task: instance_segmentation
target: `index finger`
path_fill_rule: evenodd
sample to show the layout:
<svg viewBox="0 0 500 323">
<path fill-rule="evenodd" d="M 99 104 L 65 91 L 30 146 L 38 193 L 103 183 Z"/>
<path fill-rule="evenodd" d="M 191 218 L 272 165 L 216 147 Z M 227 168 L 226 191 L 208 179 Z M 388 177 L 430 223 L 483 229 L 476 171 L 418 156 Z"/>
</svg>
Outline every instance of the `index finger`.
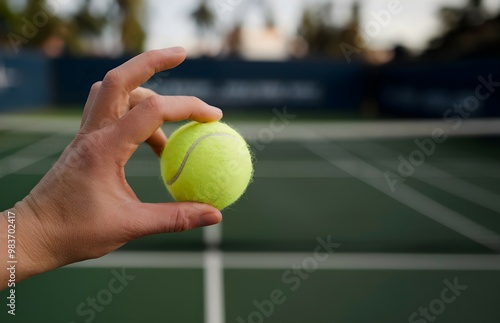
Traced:
<svg viewBox="0 0 500 323">
<path fill-rule="evenodd" d="M 105 77 L 101 88 L 111 87 L 111 90 L 124 90 L 128 93 L 137 88 L 151 78 L 156 73 L 176 67 L 183 62 L 186 56 L 185 50 L 181 47 L 174 47 L 165 49 L 148 51 L 137 56 L 108 72 Z"/>
<path fill-rule="evenodd" d="M 222 111 L 215 107 L 211 106 L 199 99 L 194 97 L 177 96 L 164 96 L 154 95 L 139 104 L 118 121 L 118 137 L 126 143 L 136 146 L 152 136 L 155 131 L 160 128 L 164 121 L 179 121 L 187 119 L 203 122 L 216 121 L 221 119 L 223 115 Z"/>
<path fill-rule="evenodd" d="M 147 81 L 156 73 L 176 67 L 183 62 L 186 56 L 185 50 L 181 47 L 175 47 L 166 49 L 148 51 L 133 58 L 121 65 L 108 72 L 103 80 L 96 98 L 94 102 L 91 114 L 93 120 L 112 119 L 119 119 L 128 109 L 128 97 L 129 93 L 140 86 Z"/>
</svg>

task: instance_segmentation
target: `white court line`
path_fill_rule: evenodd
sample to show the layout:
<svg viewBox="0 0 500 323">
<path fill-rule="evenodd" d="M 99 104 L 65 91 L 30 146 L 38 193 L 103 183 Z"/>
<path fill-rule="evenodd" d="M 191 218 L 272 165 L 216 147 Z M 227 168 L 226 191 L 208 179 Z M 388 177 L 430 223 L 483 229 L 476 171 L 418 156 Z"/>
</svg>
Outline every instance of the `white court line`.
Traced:
<svg viewBox="0 0 500 323">
<path fill-rule="evenodd" d="M 79 130 L 81 121 L 81 117 L 67 117 L 47 116 L 45 117 L 21 114 L 4 114 L 0 120 L 0 130 L 6 130 L 14 132 L 27 133 L 47 133 L 52 134 L 56 132 L 62 134 L 68 134 L 75 135 Z"/>
<path fill-rule="evenodd" d="M 430 165 L 430 164 L 427 160 L 424 164 L 418 167 L 416 172 L 422 170 L 426 171 L 435 176 L 415 176 L 415 178 L 423 182 L 456 196 L 498 213 L 500 213 L 500 195 L 496 194 L 481 187 L 454 176 L 451 174 L 445 171 Z M 370 146 L 374 147 L 378 150 L 384 150 L 393 153 L 395 159 L 402 154 L 392 149 L 376 143 L 370 143 Z M 397 174 L 396 170 L 393 171 Z"/>
<path fill-rule="evenodd" d="M 223 269 L 222 252 L 218 249 L 222 239 L 222 224 L 212 226 L 203 228 L 203 239 L 207 249 L 203 254 L 204 280 L 204 301 L 205 323 L 225 323 L 225 307 L 224 284 L 224 273 Z"/>
<path fill-rule="evenodd" d="M 309 160 L 296 161 L 292 160 L 271 161 L 267 160 L 259 160 L 256 164 L 254 178 L 288 178 L 293 179 L 302 178 L 306 179 L 325 178 L 351 178 L 352 176 L 339 169 L 333 168 L 326 169 L 324 164 L 331 165 L 325 161 Z M 141 178 L 161 178 L 159 162 L 152 157 L 152 159 L 144 158 L 138 159 L 136 158 L 129 161 L 126 167 L 126 178 L 136 177 Z M 40 165 L 37 167 L 32 167 L 17 171 L 16 174 L 31 175 L 43 175 L 48 171 L 49 165 Z M 436 178 L 449 178 L 452 174 L 436 174 L 426 170 L 419 168 L 415 178 L 429 177 Z M 489 168 L 475 171 L 475 177 L 490 177 L 500 178 L 500 172 L 495 175 L 491 170 L 490 166 L 486 165 L 483 168 Z M 386 158 L 382 159 L 375 159 L 380 163 L 392 168 L 397 161 L 395 158 L 389 159 Z M 467 172 L 463 176 L 471 176 Z M 371 160 L 374 156 L 369 156 Z M 379 176 L 377 173 L 373 176 Z M 51 165 L 56 159 L 49 164 Z"/>
<path fill-rule="evenodd" d="M 403 183 L 399 182 L 394 192 L 391 192 L 390 188 L 383 175 L 382 171 L 359 158 L 353 154 L 332 143 L 328 142 L 328 151 L 325 151 L 324 147 L 319 148 L 313 144 L 304 144 L 307 148 L 332 164 L 379 191 L 412 209 L 454 231 L 496 252 L 500 252 L 500 236 L 495 232 L 472 221 L 466 217 L 434 200 Z M 380 177 L 366 176 L 367 172 L 369 174 L 379 174 Z M 353 162 L 342 162 L 348 157 Z M 342 158 L 340 161 L 336 158 Z"/>
<path fill-rule="evenodd" d="M 334 169 L 327 162 L 321 161 L 292 161 L 288 160 L 278 161 L 263 161 L 257 162 L 254 178 L 346 178 L 351 176 L 340 170 Z M 159 162 L 152 157 L 149 159 L 133 159 L 128 162 L 125 171 L 126 177 L 155 178 L 161 179 Z M 47 165 L 40 165 L 39 167 L 18 171 L 19 174 L 30 175 L 42 175 L 46 173 L 47 169 Z"/>
<path fill-rule="evenodd" d="M 500 135 L 500 118 L 489 118 L 487 119 L 473 119 L 465 120 L 459 129 L 453 130 L 450 124 L 440 120 L 412 120 L 338 121 L 316 121 L 304 122 L 295 120 L 287 126 L 285 131 L 274 133 L 274 140 L 314 140 L 319 136 L 323 138 L 336 139 L 397 138 L 411 138 L 431 135 L 434 129 L 443 129 L 449 137 L 458 136 L 469 136 Z M 55 128 L 59 132 L 73 135 L 78 131 L 80 124 L 80 117 L 50 117 L 42 118 L 38 116 L 6 114 L 0 120 L 0 130 L 23 130 L 23 132 L 48 133 L 53 133 Z M 235 121 L 230 123 L 246 138 L 258 138 L 259 131 L 269 128 L 269 121 Z M 309 131 L 309 129 L 316 129 L 316 133 Z M 269 120 L 273 117 L 271 114 Z"/>
<path fill-rule="evenodd" d="M 432 177 L 416 177 L 418 180 L 440 189 L 446 192 L 498 213 L 500 213 L 500 195 L 496 194 L 481 187 L 454 176 L 446 172 L 431 166 L 427 164 L 426 168 L 430 169 L 440 178 Z M 444 176 L 448 175 L 448 177 Z"/>
<path fill-rule="evenodd" d="M 318 262 L 320 270 L 500 270 L 500 255 L 492 254 L 412 254 L 390 253 L 333 253 L 324 261 Z M 140 251 L 117 251 L 98 259 L 90 260 L 70 265 L 65 268 L 117 268 L 121 267 L 134 268 L 169 269 L 188 268 L 196 268 L 201 269 L 205 265 L 203 258 L 206 252 L 162 252 Z M 300 265 L 306 259 L 312 257 L 314 253 L 300 252 L 220 252 L 220 265 L 227 269 L 256 269 L 260 270 L 273 269 L 290 269 L 294 265 Z"/>
<path fill-rule="evenodd" d="M 57 135 L 53 135 L 51 136 L 36 142 L 12 154 L 0 159 L 0 179 L 8 175 L 16 172 L 64 150 L 64 149 L 68 143 L 66 139 L 62 139 Z"/>
<path fill-rule="evenodd" d="M 76 263 L 67 266 L 67 268 L 116 268 L 120 267 L 141 268 L 146 268 L 199 269 L 203 267 L 203 254 L 199 252 L 155 252 L 133 251 L 116 251 L 103 257 Z"/>
<path fill-rule="evenodd" d="M 326 261 L 318 262 L 318 269 L 327 270 L 341 270 L 345 269 L 358 270 L 500 270 L 500 255 L 481 255 L 469 254 L 465 255 L 445 254 L 395 254 L 373 253 L 336 253 L 330 255 Z M 301 265 L 306 258 L 308 264 L 313 256 L 311 253 L 226 253 L 224 264 L 226 268 L 235 269 L 288 269 L 295 265 Z"/>
</svg>

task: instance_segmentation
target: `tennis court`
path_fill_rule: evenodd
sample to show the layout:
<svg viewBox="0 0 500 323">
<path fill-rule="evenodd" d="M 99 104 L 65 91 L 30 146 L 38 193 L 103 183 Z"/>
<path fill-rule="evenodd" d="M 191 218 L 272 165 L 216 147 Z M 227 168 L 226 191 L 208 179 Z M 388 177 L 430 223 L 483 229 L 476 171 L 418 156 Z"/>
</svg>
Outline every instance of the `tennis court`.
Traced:
<svg viewBox="0 0 500 323">
<path fill-rule="evenodd" d="M 259 120 L 245 121 L 228 115 L 227 120 L 247 138 L 255 154 L 256 168 L 254 181 L 242 199 L 223 213 L 223 224 L 202 230 L 154 236 L 137 240 L 103 258 L 72 265 L 25 281 L 17 286 L 17 316 L 8 322 L 301 322 L 499 322 L 498 291 L 500 287 L 500 150 L 500 119 L 465 121 L 458 130 L 438 121 L 314 121 L 302 119 L 300 115 L 282 124 L 277 132 L 272 114 Z M 79 128 L 79 116 L 3 115 L 0 121 L 0 207 L 5 209 L 26 195 L 52 165 Z M 148 202 L 171 201 L 160 179 L 158 160 L 146 145 L 140 147 L 126 168 L 127 179 L 141 200 Z M 435 129 L 441 129 L 446 136 L 435 142 L 432 135 Z M 165 125 L 165 131 L 170 134 L 177 126 Z M 400 166 L 404 159 L 410 164 Z"/>
</svg>

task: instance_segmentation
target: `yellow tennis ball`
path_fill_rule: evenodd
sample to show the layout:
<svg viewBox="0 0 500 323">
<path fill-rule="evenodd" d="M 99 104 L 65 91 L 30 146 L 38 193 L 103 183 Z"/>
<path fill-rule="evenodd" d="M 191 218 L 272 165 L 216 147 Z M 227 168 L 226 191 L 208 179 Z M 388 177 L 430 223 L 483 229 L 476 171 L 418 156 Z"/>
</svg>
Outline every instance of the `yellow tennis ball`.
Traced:
<svg viewBox="0 0 500 323">
<path fill-rule="evenodd" d="M 229 126 L 221 122 L 200 123 L 196 122 L 191 122 L 177 129 L 170 137 L 161 156 L 161 172 L 163 180 L 168 190 L 175 200 L 180 202 L 189 201 L 209 204 L 221 210 L 232 204 L 242 196 L 251 180 L 253 172 L 252 158 L 247 144 L 241 135 Z"/>
</svg>

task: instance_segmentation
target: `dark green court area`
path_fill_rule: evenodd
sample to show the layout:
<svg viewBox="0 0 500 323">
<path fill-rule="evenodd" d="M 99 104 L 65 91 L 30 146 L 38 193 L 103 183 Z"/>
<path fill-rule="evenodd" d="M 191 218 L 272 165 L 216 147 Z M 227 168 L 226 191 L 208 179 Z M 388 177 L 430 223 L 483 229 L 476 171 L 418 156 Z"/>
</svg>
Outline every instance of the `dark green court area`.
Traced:
<svg viewBox="0 0 500 323">
<path fill-rule="evenodd" d="M 282 140 L 270 142 L 261 150 L 255 149 L 256 168 L 254 181 L 242 199 L 223 213 L 225 217 L 220 228 L 223 275 L 223 306 L 226 322 L 331 323 L 336 322 L 434 322 L 467 322 L 499 322 L 498 295 L 500 288 L 500 263 L 495 246 L 500 242 L 500 137 L 456 137 L 436 146 L 434 151 L 406 177 L 400 174 L 401 156 L 408 161 L 416 149 L 415 138 L 388 138 L 354 139 L 323 138 L 317 141 Z M 207 248 L 202 229 L 190 232 L 158 235 L 131 242 L 118 251 L 131 256 L 118 266 L 112 262 L 66 268 L 35 277 L 17 286 L 17 317 L 7 317 L 5 305 L 0 315 L 2 322 L 206 322 L 206 287 L 203 258 Z M 5 209 L 26 195 L 55 161 L 72 136 L 5 130 L 0 132 L 0 208 Z M 141 146 L 126 168 L 127 180 L 143 202 L 172 201 L 160 178 L 158 161 L 148 147 Z M 303 269 L 303 260 L 312 257 L 320 239 L 328 237 L 338 245 L 334 254 L 348 256 L 347 260 L 333 256 L 317 268 Z M 385 176 L 387 172 L 400 176 L 393 192 Z M 176 262 L 175 254 L 196 258 L 194 263 L 185 263 L 182 257 Z M 154 251 L 139 264 L 135 263 L 134 256 Z M 252 259 L 247 268 L 233 259 L 244 259 L 246 254 Z M 470 256 L 479 256 L 473 266 L 465 261 Z M 422 257 L 422 262 L 411 260 L 413 255 Z M 170 257 L 166 263 L 158 265 L 162 257 Z M 453 291 L 449 284 L 463 286 Z M 301 275 L 292 272 L 301 266 Z M 7 295 L 5 291 L 0 294 L 3 301 Z"/>
</svg>

